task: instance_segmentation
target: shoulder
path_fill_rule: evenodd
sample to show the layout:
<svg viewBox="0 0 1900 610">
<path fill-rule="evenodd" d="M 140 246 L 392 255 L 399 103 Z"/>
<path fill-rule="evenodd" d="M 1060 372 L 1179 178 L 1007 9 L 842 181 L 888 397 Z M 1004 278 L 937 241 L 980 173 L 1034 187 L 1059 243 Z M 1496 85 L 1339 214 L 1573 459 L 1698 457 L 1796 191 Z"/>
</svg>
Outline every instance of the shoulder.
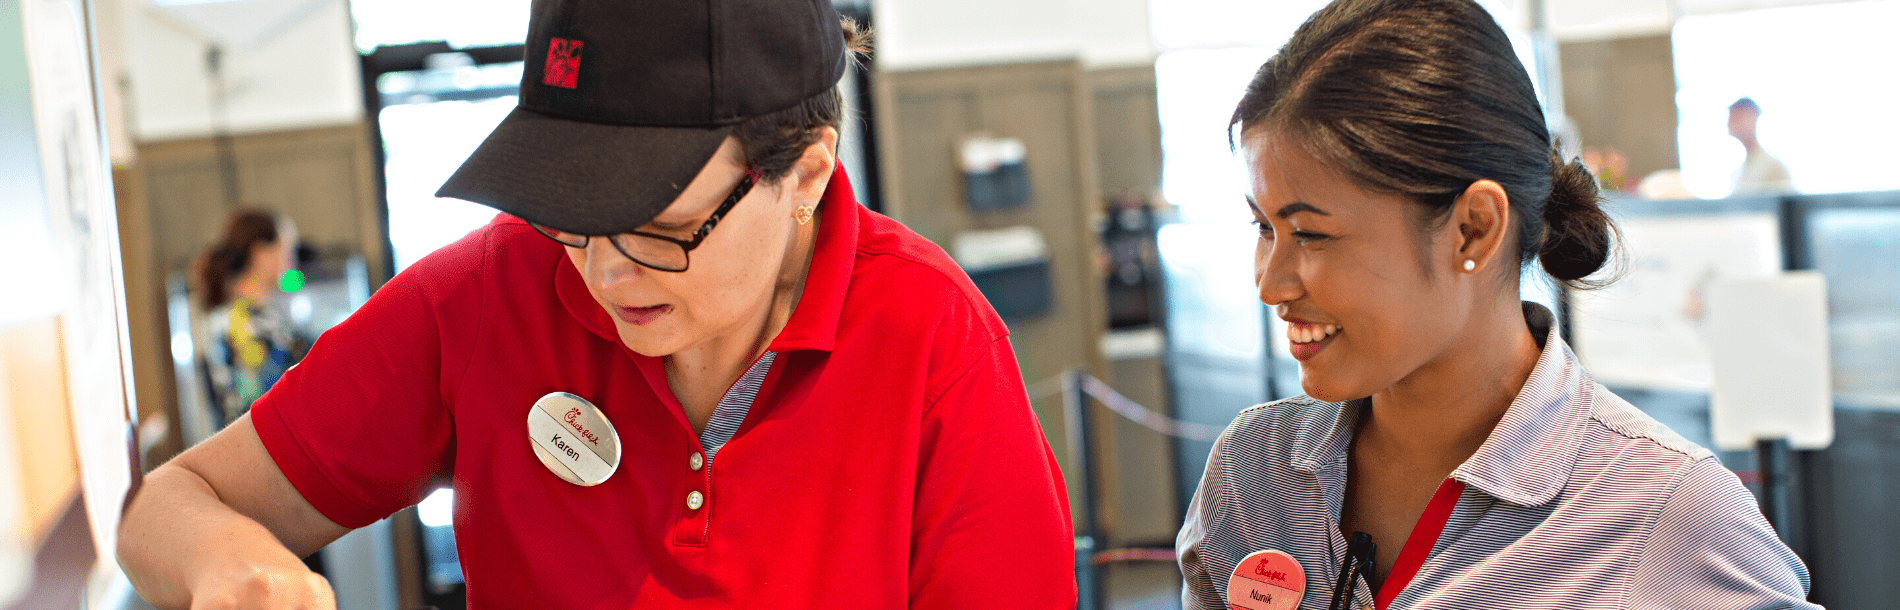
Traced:
<svg viewBox="0 0 1900 610">
<path fill-rule="evenodd" d="M 1781 540 L 1762 515 L 1753 495 L 1740 483 L 1736 476 L 1712 457 L 1698 458 L 1674 484 L 1644 541 L 1631 588 L 1631 607 L 1746 607 L 1819 608 L 1805 601 L 1811 583 L 1807 567 Z"/>
<path fill-rule="evenodd" d="M 1641 411 L 1597 382 L 1586 379 L 1582 387 L 1589 409 L 1589 422 L 1598 432 L 1595 447 L 1585 449 L 1621 453 L 1633 450 L 1645 460 L 1673 467 L 1672 470 L 1686 470 L 1691 464 L 1712 457 L 1712 452 L 1686 439 L 1669 428 Z"/>
<path fill-rule="evenodd" d="M 1320 455 L 1322 448 L 1339 422 L 1344 404 L 1322 401 L 1304 394 L 1244 409 L 1222 433 L 1215 444 L 1210 462 L 1243 462 L 1256 465 L 1267 463 L 1294 466 L 1296 462 Z"/>
<path fill-rule="evenodd" d="M 992 342 L 1009 334 L 1006 326 L 968 276 L 941 247 L 892 219 L 872 211 L 863 209 L 852 275 L 845 305 L 855 316 L 876 318 L 879 326 L 888 329 L 909 329 L 919 332 L 953 331 L 971 341 Z"/>
<path fill-rule="evenodd" d="M 1578 388 L 1576 398 L 1588 412 L 1583 421 L 1566 488 L 1579 493 L 1570 497 L 1595 511 L 1600 519 L 1614 514 L 1629 524 L 1653 523 L 1675 489 L 1698 468 L 1721 467 L 1710 451 L 1689 441 L 1590 379 L 1585 378 Z"/>
<path fill-rule="evenodd" d="M 498 214 L 491 222 L 424 256 L 390 280 L 386 287 L 413 294 L 432 304 L 448 304 L 501 289 L 515 292 L 541 284 L 552 285 L 552 268 L 561 253 L 558 245 L 541 236 L 523 222 L 505 214 Z M 493 281 L 498 277 L 508 278 L 506 282 Z"/>
</svg>

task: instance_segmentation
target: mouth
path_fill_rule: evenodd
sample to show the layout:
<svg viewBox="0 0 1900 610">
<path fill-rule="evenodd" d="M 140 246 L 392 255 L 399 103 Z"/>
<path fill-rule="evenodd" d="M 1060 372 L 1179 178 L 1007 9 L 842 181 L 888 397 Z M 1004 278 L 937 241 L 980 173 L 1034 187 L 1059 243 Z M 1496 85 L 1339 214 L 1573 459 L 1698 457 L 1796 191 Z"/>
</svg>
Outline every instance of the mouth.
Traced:
<svg viewBox="0 0 1900 610">
<path fill-rule="evenodd" d="M 1288 320 L 1287 334 L 1290 344 L 1290 350 L 1295 358 L 1300 361 L 1308 360 L 1332 343 L 1334 339 L 1343 329 L 1337 324 L 1312 324 Z"/>
<path fill-rule="evenodd" d="M 637 326 L 642 326 L 653 322 L 671 311 L 673 306 L 666 304 L 643 307 L 630 307 L 614 306 L 614 313 L 623 322 Z"/>
</svg>

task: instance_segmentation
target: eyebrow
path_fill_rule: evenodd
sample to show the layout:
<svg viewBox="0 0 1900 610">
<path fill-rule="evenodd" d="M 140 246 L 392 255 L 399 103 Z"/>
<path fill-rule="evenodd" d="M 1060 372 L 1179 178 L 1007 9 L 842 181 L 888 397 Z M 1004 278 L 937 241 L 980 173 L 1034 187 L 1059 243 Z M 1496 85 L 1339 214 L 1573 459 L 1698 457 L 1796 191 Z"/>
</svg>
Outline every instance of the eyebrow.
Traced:
<svg viewBox="0 0 1900 610">
<path fill-rule="evenodd" d="M 1275 212 L 1275 216 L 1284 219 L 1301 212 L 1308 212 L 1324 216 L 1331 216 L 1328 212 L 1322 210 L 1310 204 L 1303 202 L 1294 202 L 1282 207 Z"/>
<path fill-rule="evenodd" d="M 1275 216 L 1284 219 L 1301 212 L 1309 212 L 1330 217 L 1329 213 L 1305 202 L 1293 202 L 1276 211 Z M 1252 196 L 1248 195 L 1244 197 L 1248 205 L 1257 215 L 1266 216 Z"/>
</svg>

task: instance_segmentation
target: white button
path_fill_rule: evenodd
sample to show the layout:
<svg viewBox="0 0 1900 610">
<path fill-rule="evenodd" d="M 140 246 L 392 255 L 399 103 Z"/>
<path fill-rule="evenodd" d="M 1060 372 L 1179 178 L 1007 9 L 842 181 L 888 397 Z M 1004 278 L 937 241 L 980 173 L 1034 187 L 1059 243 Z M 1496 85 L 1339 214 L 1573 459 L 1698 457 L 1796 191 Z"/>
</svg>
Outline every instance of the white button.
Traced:
<svg viewBox="0 0 1900 610">
<path fill-rule="evenodd" d="M 701 470 L 704 464 L 704 458 L 703 453 L 695 452 L 690 456 L 689 463 L 690 467 L 693 471 L 697 471 Z"/>
<path fill-rule="evenodd" d="M 704 505 L 704 496 L 698 491 L 691 491 L 687 496 L 687 505 L 690 510 L 698 510 Z"/>
</svg>

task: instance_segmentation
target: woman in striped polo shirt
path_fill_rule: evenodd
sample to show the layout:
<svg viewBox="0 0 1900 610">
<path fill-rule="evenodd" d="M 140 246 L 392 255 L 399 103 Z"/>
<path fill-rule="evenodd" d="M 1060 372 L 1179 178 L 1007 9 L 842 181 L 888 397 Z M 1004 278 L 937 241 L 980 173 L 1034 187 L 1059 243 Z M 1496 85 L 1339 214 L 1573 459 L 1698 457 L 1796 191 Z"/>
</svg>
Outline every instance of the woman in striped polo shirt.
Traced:
<svg viewBox="0 0 1900 610">
<path fill-rule="evenodd" d="M 1600 207 L 1595 181 L 1579 163 L 1560 158 L 1526 71 L 1497 23 L 1472 0 L 1338 0 L 1312 16 L 1256 75 L 1234 113 L 1235 143 L 1251 174 L 1249 205 L 1260 227 L 1255 275 L 1261 299 L 1286 321 L 1306 395 L 1247 409 L 1217 442 L 1178 541 L 1186 608 L 1806 608 L 1807 568 L 1775 535 L 1740 482 L 1705 449 L 1686 441 L 1593 381 L 1555 331 L 1550 311 L 1519 299 L 1520 276 L 1534 260 L 1552 277 L 1582 289 L 1612 256 L 1612 225 Z"/>
</svg>

